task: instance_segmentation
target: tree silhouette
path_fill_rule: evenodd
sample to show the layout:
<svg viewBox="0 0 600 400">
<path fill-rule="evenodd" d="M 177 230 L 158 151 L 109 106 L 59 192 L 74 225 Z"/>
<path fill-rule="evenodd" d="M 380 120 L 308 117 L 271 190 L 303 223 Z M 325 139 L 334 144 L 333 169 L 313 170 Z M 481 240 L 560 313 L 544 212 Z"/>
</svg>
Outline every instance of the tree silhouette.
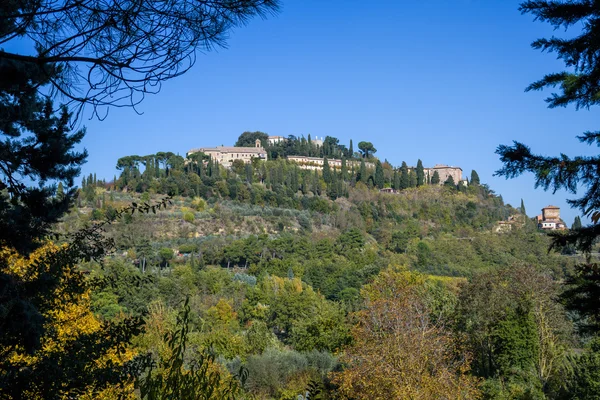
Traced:
<svg viewBox="0 0 600 400">
<path fill-rule="evenodd" d="M 277 12 L 279 0 L 214 1 L 204 0 L 179 0 L 175 1 L 143 0 L 133 2 L 128 0 L 65 0 L 61 1 L 26 1 L 4 2 L 0 10 L 0 44 L 33 43 L 36 48 L 22 53 L 0 49 L 0 76 L 5 74 L 4 67 L 12 63 L 47 74 L 52 93 L 64 96 L 69 102 L 80 106 L 91 105 L 96 116 L 101 106 L 134 106 L 140 103 L 146 94 L 159 92 L 163 82 L 183 74 L 194 65 L 198 52 L 207 52 L 216 47 L 225 47 L 230 29 L 246 24 L 254 16 L 264 17 Z"/>
</svg>

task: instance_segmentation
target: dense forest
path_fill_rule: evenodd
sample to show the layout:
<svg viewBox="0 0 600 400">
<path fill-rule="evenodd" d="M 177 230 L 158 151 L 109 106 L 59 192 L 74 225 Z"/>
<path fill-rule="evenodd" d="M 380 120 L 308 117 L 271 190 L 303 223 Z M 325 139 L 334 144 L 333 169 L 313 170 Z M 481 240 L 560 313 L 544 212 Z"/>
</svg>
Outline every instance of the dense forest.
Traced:
<svg viewBox="0 0 600 400">
<path fill-rule="evenodd" d="M 235 386 L 235 398 L 296 399 L 300 395 L 313 398 L 433 398 L 543 399 L 584 398 L 595 390 L 599 349 L 582 328 L 582 322 L 558 300 L 579 257 L 571 252 L 549 252 L 550 239 L 525 214 L 525 204 L 515 209 L 475 176 L 469 186 L 429 184 L 409 177 L 406 185 L 396 186 L 395 179 L 407 178 L 406 163 L 398 168 L 376 161 L 378 171 L 344 170 L 307 171 L 282 158 L 225 168 L 195 153 L 187 160 L 168 152 L 146 157 L 127 156 L 118 160 L 121 175 L 108 182 L 91 175 L 85 178 L 75 207 L 60 223 L 58 232 L 67 235 L 98 221 L 111 220 L 128 204 L 151 206 L 169 195 L 170 205 L 153 213 L 127 213 L 105 228 L 105 235 L 113 241 L 113 251 L 104 258 L 82 265 L 88 277 L 105 283 L 90 292 L 88 311 L 99 321 L 117 322 L 125 318 L 143 318 L 145 330 L 132 339 L 131 354 L 151 354 L 158 364 L 154 373 L 164 377 L 171 373 L 174 348 L 165 337 L 185 326 L 185 346 L 179 349 L 183 365 L 203 367 L 216 372 L 220 381 L 204 383 L 226 393 Z M 496 223 L 511 216 L 514 223 L 511 230 L 497 233 Z M 381 178 L 383 187 L 399 187 L 396 193 L 379 192 L 377 182 Z"/>
</svg>

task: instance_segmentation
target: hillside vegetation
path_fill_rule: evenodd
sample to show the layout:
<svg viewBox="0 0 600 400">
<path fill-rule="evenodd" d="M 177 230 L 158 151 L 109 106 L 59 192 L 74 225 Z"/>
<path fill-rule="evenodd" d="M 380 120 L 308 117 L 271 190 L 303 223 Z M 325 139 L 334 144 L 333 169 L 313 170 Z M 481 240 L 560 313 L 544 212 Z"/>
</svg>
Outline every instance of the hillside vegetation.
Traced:
<svg viewBox="0 0 600 400">
<path fill-rule="evenodd" d="M 209 161 L 172 163 L 127 164 L 118 178 L 108 183 L 87 177 L 76 207 L 59 226 L 64 234 L 111 215 L 126 204 L 152 204 L 170 194 L 172 205 L 155 213 L 132 213 L 107 227 L 107 236 L 114 241 L 114 252 L 100 264 L 92 262 L 84 266 L 91 276 L 113 282 L 94 291 L 90 307 L 100 319 L 108 321 L 136 315 L 146 319 L 146 330 L 134 343 L 135 352 L 149 352 L 159 359 L 172 351 L 163 336 L 181 327 L 180 308 L 188 298 L 186 364 L 201 362 L 211 350 L 210 366 L 225 379 L 239 379 L 241 387 L 235 398 L 294 399 L 308 391 L 324 398 L 372 398 L 392 393 L 398 398 L 495 398 L 502 399 L 561 398 L 577 381 L 563 375 L 579 366 L 571 351 L 581 343 L 564 308 L 556 301 L 562 281 L 577 259 L 548 251 L 549 239 L 519 210 L 508 205 L 486 185 L 416 184 L 398 188 L 398 193 L 379 193 L 373 171 L 348 170 L 306 171 L 282 158 L 224 169 Z M 376 161 L 384 173 L 384 186 L 396 186 L 395 178 L 404 171 Z M 496 233 L 496 223 L 513 215 L 516 222 L 509 232 Z M 385 358 L 395 368 L 379 368 Z M 430 332 L 425 339 L 417 333 L 422 330 Z M 411 380 L 400 378 L 410 370 Z M 159 373 L 168 373 L 165 362 Z"/>
</svg>

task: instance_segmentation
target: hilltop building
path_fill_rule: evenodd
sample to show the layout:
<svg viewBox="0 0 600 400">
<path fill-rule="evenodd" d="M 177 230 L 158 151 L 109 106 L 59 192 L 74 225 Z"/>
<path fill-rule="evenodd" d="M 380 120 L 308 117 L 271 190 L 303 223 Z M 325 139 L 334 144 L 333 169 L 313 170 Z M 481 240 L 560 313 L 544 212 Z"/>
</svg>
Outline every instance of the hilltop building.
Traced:
<svg viewBox="0 0 600 400">
<path fill-rule="evenodd" d="M 225 166 L 231 166 L 235 160 L 241 160 L 245 163 L 250 163 L 254 157 L 263 160 L 267 160 L 267 151 L 263 148 L 259 139 L 257 139 L 255 143 L 255 147 L 235 147 L 223 146 L 198 148 L 190 150 L 187 154 L 192 154 L 197 152 L 201 152 L 211 157 L 215 161 Z"/>
<path fill-rule="evenodd" d="M 268 137 L 267 141 L 269 146 L 273 146 L 274 145 L 285 141 L 287 139 L 282 136 L 268 136 Z"/>
<path fill-rule="evenodd" d="M 301 156 L 288 156 L 287 160 L 297 163 L 301 169 L 312 170 L 322 170 L 324 163 L 324 158 Z M 328 163 L 331 168 L 336 169 L 341 169 L 342 160 L 338 159 L 328 159 Z M 356 168 L 360 167 L 360 161 L 351 160 L 347 160 L 347 166 L 349 170 L 353 166 Z M 365 162 L 366 168 L 371 169 L 375 169 L 375 164 L 369 162 Z"/>
<path fill-rule="evenodd" d="M 456 184 L 462 184 L 466 186 L 467 182 L 462 176 L 462 168 L 453 166 L 449 166 L 442 164 L 437 164 L 431 168 L 424 168 L 425 181 L 429 182 L 430 181 L 436 171 L 437 171 L 440 179 L 439 185 L 443 185 L 450 175 Z M 416 174 L 416 167 L 408 167 L 409 171 L 414 171 Z"/>
<path fill-rule="evenodd" d="M 538 228 L 544 230 L 562 230 L 567 229 L 567 227 L 560 217 L 560 207 L 550 205 L 543 208 L 542 213 L 536 217 L 538 224 Z"/>
<path fill-rule="evenodd" d="M 444 183 L 451 175 L 456 185 L 463 181 L 462 176 L 462 169 L 459 167 L 449 166 L 441 164 L 437 164 L 432 168 L 424 168 L 425 178 L 426 180 L 430 181 L 436 171 L 437 171 L 440 179 L 440 184 L 444 184 Z"/>
<path fill-rule="evenodd" d="M 316 135 L 314 139 L 311 138 L 311 141 L 312 145 L 320 147 L 322 147 L 324 142 L 324 138 L 323 136 L 320 140 Z"/>
</svg>

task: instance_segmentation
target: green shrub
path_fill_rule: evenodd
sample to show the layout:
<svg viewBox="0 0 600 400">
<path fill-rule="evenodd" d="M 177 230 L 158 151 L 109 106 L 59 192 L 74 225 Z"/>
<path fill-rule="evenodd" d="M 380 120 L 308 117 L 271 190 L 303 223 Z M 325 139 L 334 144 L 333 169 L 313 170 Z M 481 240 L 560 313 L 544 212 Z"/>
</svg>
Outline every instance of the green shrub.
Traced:
<svg viewBox="0 0 600 400">
<path fill-rule="evenodd" d="M 185 221 L 189 223 L 193 223 L 195 219 L 195 217 L 194 213 L 190 212 L 184 212 L 183 215 L 184 222 Z"/>
</svg>

